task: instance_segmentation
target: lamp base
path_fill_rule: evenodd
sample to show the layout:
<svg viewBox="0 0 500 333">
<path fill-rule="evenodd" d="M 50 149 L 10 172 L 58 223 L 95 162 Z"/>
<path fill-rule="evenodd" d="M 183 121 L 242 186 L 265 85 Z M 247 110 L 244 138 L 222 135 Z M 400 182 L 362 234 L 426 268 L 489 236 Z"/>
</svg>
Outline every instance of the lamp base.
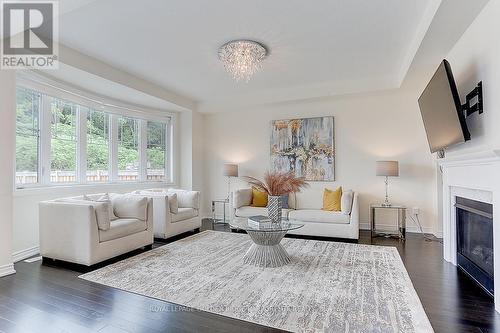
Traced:
<svg viewBox="0 0 500 333">
<path fill-rule="evenodd" d="M 383 207 L 390 207 L 393 205 L 389 202 L 385 202 L 380 205 Z"/>
</svg>

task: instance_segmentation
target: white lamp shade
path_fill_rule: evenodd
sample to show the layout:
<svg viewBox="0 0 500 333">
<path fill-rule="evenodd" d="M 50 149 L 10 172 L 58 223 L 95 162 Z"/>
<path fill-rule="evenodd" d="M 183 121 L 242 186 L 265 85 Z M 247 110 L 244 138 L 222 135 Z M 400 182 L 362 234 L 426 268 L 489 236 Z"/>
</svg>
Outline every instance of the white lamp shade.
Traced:
<svg viewBox="0 0 500 333">
<path fill-rule="evenodd" d="M 225 163 L 223 167 L 223 175 L 229 177 L 238 177 L 238 165 L 236 164 Z"/>
<path fill-rule="evenodd" d="M 398 161 L 377 161 L 376 164 L 376 175 L 379 176 L 385 176 L 398 177 L 399 175 L 399 166 Z"/>
</svg>

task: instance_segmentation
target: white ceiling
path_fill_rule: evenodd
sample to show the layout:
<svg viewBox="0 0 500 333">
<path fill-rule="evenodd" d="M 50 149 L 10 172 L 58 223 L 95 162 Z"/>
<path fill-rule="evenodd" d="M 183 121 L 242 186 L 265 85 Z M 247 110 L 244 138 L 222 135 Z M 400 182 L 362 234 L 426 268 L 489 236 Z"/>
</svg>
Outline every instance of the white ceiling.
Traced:
<svg viewBox="0 0 500 333">
<path fill-rule="evenodd" d="M 216 111 L 217 107 L 226 103 L 236 106 L 251 102 L 273 102 L 393 88 L 399 87 L 441 1 L 437 0 L 318 0 L 314 1 L 294 0 L 256 0 L 244 2 L 231 0 L 193 1 L 172 0 L 168 1 L 152 0 L 70 0 L 68 10 L 65 0 L 60 2 L 63 12 L 60 21 L 60 43 L 198 102 L 202 111 Z M 263 64 L 263 70 L 255 75 L 249 83 L 236 83 L 224 70 L 217 57 L 218 47 L 229 40 L 240 38 L 254 39 L 266 45 L 272 52 Z"/>
</svg>

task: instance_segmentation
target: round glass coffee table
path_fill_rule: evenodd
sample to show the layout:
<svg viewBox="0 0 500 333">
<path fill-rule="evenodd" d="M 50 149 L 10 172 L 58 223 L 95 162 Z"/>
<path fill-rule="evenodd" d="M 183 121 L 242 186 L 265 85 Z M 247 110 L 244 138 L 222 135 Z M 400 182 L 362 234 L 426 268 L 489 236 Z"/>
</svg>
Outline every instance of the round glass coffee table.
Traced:
<svg viewBox="0 0 500 333">
<path fill-rule="evenodd" d="M 253 243 L 244 256 L 244 263 L 262 267 L 278 267 L 288 264 L 291 260 L 288 254 L 280 243 L 282 239 L 288 231 L 297 229 L 303 227 L 303 224 L 290 223 L 289 221 L 283 219 L 281 223 L 276 223 L 266 227 L 258 227 L 248 224 L 248 218 L 235 217 L 230 223 L 230 227 L 236 229 L 245 230 L 253 241 Z"/>
</svg>

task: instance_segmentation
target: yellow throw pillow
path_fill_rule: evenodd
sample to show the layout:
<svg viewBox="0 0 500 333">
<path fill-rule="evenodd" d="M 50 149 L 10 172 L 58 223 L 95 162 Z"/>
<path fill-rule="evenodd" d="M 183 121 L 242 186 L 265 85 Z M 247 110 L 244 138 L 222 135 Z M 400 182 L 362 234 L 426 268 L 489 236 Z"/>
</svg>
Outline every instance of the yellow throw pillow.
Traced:
<svg viewBox="0 0 500 333">
<path fill-rule="evenodd" d="M 338 187 L 335 191 L 326 188 L 324 189 L 323 200 L 323 206 L 322 210 L 329 211 L 341 211 L 341 203 L 342 191 L 342 187 Z"/>
<path fill-rule="evenodd" d="M 268 194 L 255 188 L 252 188 L 252 202 L 251 206 L 256 207 L 267 207 L 268 199 Z"/>
</svg>

